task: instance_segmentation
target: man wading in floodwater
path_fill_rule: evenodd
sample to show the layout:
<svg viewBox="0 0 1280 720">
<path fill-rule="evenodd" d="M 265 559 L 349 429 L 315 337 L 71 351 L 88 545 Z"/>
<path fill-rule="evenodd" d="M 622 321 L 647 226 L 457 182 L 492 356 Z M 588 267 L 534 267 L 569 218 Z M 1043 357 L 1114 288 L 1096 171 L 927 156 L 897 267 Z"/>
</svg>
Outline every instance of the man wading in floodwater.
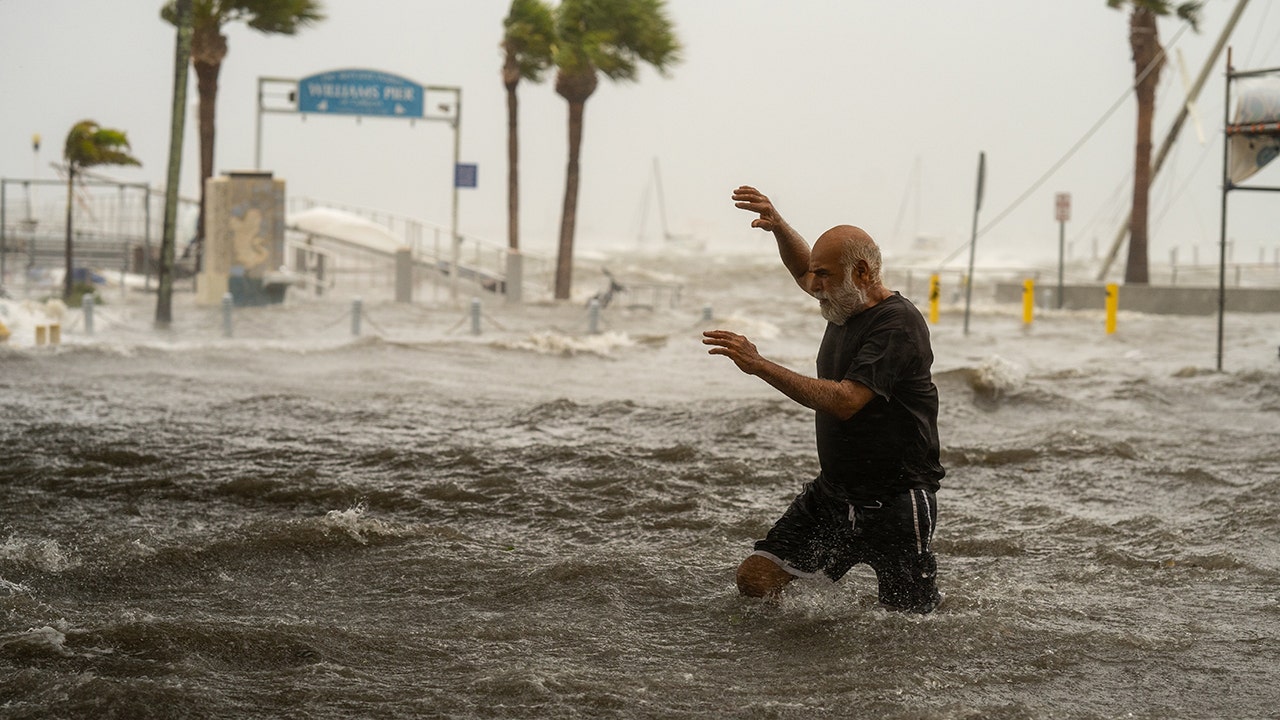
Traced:
<svg viewBox="0 0 1280 720">
<path fill-rule="evenodd" d="M 739 592 L 752 597 L 774 597 L 794 578 L 824 574 L 835 582 L 859 562 L 872 566 L 878 578 L 880 603 L 891 609 L 928 614 L 943 601 L 936 587 L 936 561 L 930 547 L 937 511 L 934 495 L 945 472 L 939 461 L 938 396 L 930 371 L 933 358 L 926 323 L 914 304 L 882 285 L 880 249 L 865 231 L 849 225 L 836 226 L 821 235 L 812 247 L 784 221 L 767 196 L 746 185 L 733 192 L 736 207 L 760 214 L 751 224 L 775 235 L 782 261 L 801 288 L 815 297 L 828 324 L 817 355 L 817 379 L 799 374 L 762 357 L 748 338 L 723 330 L 706 331 L 703 340 L 711 353 L 729 357 L 742 372 L 759 377 L 791 399 L 815 411 L 819 471 L 736 571 Z"/>
</svg>

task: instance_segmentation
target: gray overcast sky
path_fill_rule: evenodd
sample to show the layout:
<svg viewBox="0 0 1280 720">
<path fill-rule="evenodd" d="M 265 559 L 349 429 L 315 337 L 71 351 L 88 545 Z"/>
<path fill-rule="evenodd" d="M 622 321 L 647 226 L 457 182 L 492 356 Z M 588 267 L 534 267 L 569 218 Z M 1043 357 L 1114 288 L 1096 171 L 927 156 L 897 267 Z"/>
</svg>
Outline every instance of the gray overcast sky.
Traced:
<svg viewBox="0 0 1280 720">
<path fill-rule="evenodd" d="M 636 243 L 642 227 L 654 238 L 659 226 L 655 205 L 640 217 L 655 158 L 659 159 L 672 232 L 702 235 L 716 247 L 750 244 L 773 247 L 728 200 L 733 186 L 748 182 L 771 194 L 789 220 L 810 239 L 831 225 L 849 221 L 867 228 L 891 254 L 906 250 L 915 234 L 937 235 L 948 252 L 969 239 L 978 152 L 985 151 L 989 171 L 980 227 L 995 219 L 1071 148 L 1125 94 L 1132 77 L 1126 13 L 1107 8 L 1104 0 L 916 0 L 908 3 L 861 0 L 669 0 L 669 10 L 685 47 L 684 60 L 665 79 L 646 69 L 637 84 L 602 84 L 587 105 L 577 245 L 581 251 Z M 505 109 L 499 43 L 508 0 L 324 0 L 328 20 L 293 37 L 263 36 L 239 24 L 227 26 L 230 50 L 221 74 L 216 165 L 218 172 L 253 167 L 257 78 L 264 76 L 295 78 L 339 68 L 369 68 L 463 90 L 462 160 L 479 165 L 479 188 L 461 191 L 460 231 L 505 243 Z M 124 180 L 164 183 L 175 32 L 158 18 L 159 0 L 0 0 L 0 177 L 51 177 L 68 128 L 83 117 L 127 132 L 143 168 L 108 171 Z M 448 225 L 453 136 L 443 123 L 270 114 L 264 119 L 263 165 L 286 180 L 288 193 L 376 208 Z M 979 241 L 980 264 L 1056 258 L 1055 192 L 1072 192 L 1074 213 L 1066 233 L 1078 256 L 1105 250 L 1128 207 L 1135 111 L 1131 96 L 1067 164 Z M 1198 104 L 1207 142 L 1200 144 L 1190 123 L 1153 194 L 1153 262 L 1165 262 L 1175 246 L 1186 263 L 1194 246 L 1206 261 L 1218 236 L 1224 65 L 1220 60 Z M 551 250 L 558 230 L 566 156 L 566 105 L 549 82 L 521 85 L 523 243 L 532 250 Z M 1271 260 L 1280 240 L 1280 198 L 1273 193 L 1232 193 L 1230 224 L 1238 261 Z M 1252 0 L 1232 40 L 1236 68 L 1280 67 L 1280 11 L 1271 0 Z M 1173 46 L 1195 76 L 1237 0 L 1207 0 L 1201 33 L 1184 32 Z M 1172 121 L 1183 91 L 1176 64 L 1165 70 L 1156 126 L 1157 143 Z M 195 196 L 198 162 L 192 74 L 181 192 Z M 1161 40 L 1170 46 L 1181 26 L 1172 18 L 1161 22 Z M 1280 186 L 1280 171 L 1269 166 L 1250 182 Z M 37 163 L 29 140 L 34 132 L 45 138 Z"/>
</svg>

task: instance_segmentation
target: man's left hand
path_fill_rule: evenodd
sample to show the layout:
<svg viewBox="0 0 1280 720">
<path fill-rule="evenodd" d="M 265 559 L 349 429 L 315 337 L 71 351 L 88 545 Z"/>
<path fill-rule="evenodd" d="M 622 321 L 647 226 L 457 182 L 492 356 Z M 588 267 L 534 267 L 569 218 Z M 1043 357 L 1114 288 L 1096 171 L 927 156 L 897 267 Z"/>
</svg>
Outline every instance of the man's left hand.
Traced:
<svg viewBox="0 0 1280 720">
<path fill-rule="evenodd" d="M 714 346 L 707 352 L 714 355 L 723 355 L 729 357 L 742 372 L 753 375 L 757 374 L 764 361 L 751 341 L 744 336 L 721 330 L 712 330 L 703 332 L 704 338 L 702 342 L 707 345 Z"/>
</svg>

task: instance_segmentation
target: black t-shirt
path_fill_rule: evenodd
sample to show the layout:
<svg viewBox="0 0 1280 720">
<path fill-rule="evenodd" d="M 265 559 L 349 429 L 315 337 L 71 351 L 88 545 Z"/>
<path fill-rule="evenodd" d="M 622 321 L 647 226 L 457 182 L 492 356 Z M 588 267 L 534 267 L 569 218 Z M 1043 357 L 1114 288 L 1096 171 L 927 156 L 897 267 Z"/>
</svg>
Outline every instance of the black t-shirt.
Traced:
<svg viewBox="0 0 1280 720">
<path fill-rule="evenodd" d="M 855 504 L 873 503 L 884 497 L 918 487 L 936 491 L 945 472 L 940 463 L 937 426 L 938 394 L 930 373 L 933 358 L 926 321 L 914 305 L 895 291 L 890 297 L 849 318 L 844 325 L 828 324 L 817 358 L 817 372 L 820 379 L 853 380 L 872 390 L 876 396 L 847 421 L 821 411 L 816 413 L 816 434 L 821 473 L 818 483 L 833 494 Z"/>
</svg>

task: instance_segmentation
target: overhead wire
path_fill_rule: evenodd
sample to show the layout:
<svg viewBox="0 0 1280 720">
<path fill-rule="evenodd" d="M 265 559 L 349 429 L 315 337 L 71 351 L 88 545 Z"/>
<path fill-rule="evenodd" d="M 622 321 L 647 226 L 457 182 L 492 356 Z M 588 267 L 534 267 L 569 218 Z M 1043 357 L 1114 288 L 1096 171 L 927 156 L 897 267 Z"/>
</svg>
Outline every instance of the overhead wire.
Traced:
<svg viewBox="0 0 1280 720">
<path fill-rule="evenodd" d="M 976 232 L 974 237 L 962 245 L 938 263 L 939 267 L 946 264 L 968 248 L 977 238 L 982 236 L 1001 222 L 1046 182 L 1051 177 L 1102 128 L 1110 118 L 1125 102 L 1139 84 L 1166 59 L 1168 50 L 1175 46 L 1191 23 L 1184 22 L 1172 39 L 1163 47 L 1157 56 L 1081 138 L 1058 160 L 1009 205 L 994 218 Z"/>
<path fill-rule="evenodd" d="M 1251 45 L 1245 56 L 1246 64 L 1252 64 L 1255 59 L 1259 40 L 1267 18 L 1271 5 L 1269 1 L 1264 7 L 1262 15 L 1256 22 L 1256 31 Z M 1280 35 L 1277 35 L 1276 40 L 1273 40 L 1272 47 L 1280 40 Z M 1264 55 L 1270 54 L 1268 50 Z"/>
</svg>

